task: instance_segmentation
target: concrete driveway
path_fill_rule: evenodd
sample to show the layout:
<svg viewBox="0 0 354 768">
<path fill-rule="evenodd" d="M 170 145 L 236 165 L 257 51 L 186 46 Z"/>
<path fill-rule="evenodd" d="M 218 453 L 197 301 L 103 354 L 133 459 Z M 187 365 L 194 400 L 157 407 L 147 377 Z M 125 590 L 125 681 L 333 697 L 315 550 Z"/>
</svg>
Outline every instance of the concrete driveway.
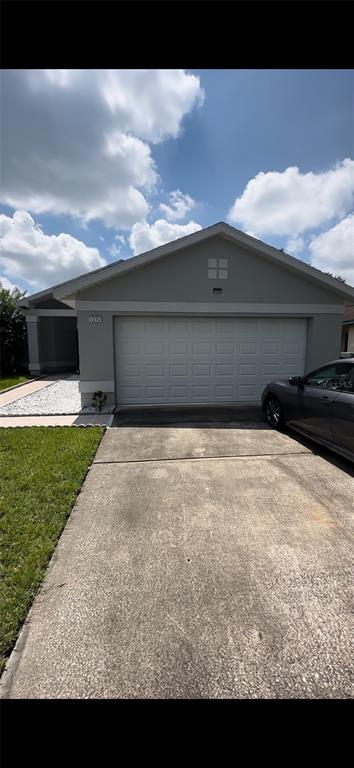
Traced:
<svg viewBox="0 0 354 768">
<path fill-rule="evenodd" d="M 42 590 L 34 603 L 2 681 L 2 697 L 20 698 L 344 698 L 353 697 L 351 598 L 353 537 L 350 529 L 354 495 L 353 471 L 349 464 L 292 436 L 271 431 L 263 423 L 238 423 L 123 426 L 107 430 L 52 561 Z"/>
</svg>

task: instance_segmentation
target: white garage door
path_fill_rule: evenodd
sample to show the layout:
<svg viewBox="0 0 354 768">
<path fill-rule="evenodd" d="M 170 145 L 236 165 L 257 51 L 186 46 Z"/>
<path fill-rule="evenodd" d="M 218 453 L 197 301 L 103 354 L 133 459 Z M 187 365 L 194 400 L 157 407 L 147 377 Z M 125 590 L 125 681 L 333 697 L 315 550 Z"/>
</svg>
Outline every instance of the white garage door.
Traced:
<svg viewBox="0 0 354 768">
<path fill-rule="evenodd" d="M 115 319 L 116 392 L 118 404 L 173 404 L 254 402 L 259 400 L 264 386 L 274 378 L 301 375 L 304 371 L 307 320 L 303 319 L 277 318 L 130 317 Z"/>
</svg>

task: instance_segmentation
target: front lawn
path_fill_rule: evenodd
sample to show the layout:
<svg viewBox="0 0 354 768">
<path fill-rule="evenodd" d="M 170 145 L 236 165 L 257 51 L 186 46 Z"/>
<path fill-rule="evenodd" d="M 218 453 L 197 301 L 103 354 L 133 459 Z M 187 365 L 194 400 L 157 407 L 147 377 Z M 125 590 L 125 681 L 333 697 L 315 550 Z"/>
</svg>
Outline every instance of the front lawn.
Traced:
<svg viewBox="0 0 354 768">
<path fill-rule="evenodd" d="M 29 427 L 31 428 L 0 428 L 0 523 L 1 545 L 0 586 L 0 673 L 16 641 L 19 631 L 41 582 L 50 557 L 71 510 L 104 431 L 102 427 Z"/>
<path fill-rule="evenodd" d="M 31 379 L 31 377 L 27 376 L 14 376 L 5 378 L 0 377 L 0 391 L 24 382 L 32 380 Z"/>
</svg>

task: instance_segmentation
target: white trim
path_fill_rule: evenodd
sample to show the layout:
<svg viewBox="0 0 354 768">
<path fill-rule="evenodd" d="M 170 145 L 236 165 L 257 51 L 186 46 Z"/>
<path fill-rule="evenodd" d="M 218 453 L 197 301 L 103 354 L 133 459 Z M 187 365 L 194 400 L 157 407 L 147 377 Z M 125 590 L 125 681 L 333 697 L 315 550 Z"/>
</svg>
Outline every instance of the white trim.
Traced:
<svg viewBox="0 0 354 768">
<path fill-rule="evenodd" d="M 91 301 L 77 300 L 77 310 L 96 311 L 106 311 L 120 313 L 154 313 L 169 314 L 182 313 L 191 315 L 200 313 L 217 315 L 229 314 L 288 315 L 292 314 L 306 316 L 318 314 L 343 314 L 345 308 L 341 305 L 331 304 L 327 305 L 321 304 L 280 304 L 250 303 L 224 303 L 168 302 Z"/>
<path fill-rule="evenodd" d="M 265 256 L 272 259 L 293 271 L 302 273 L 306 277 L 315 282 L 325 285 L 340 295 L 354 297 L 354 287 L 339 283 L 336 279 L 328 276 L 319 270 L 255 238 L 250 236 L 223 222 L 214 225 L 171 242 L 147 252 L 123 261 L 119 261 L 88 274 L 79 277 L 53 288 L 53 295 L 56 299 L 61 300 L 90 286 L 108 280 L 117 275 L 123 274 L 185 248 L 198 244 L 217 235 L 221 235 L 245 247 L 261 253 Z"/>
<path fill-rule="evenodd" d="M 109 380 L 107 381 L 80 381 L 79 386 L 79 391 L 83 394 L 92 393 L 97 390 L 101 390 L 105 392 L 115 392 L 114 380 Z"/>
<path fill-rule="evenodd" d="M 27 312 L 26 310 L 24 313 L 27 319 L 30 318 L 36 318 L 42 316 L 74 317 L 78 316 L 76 310 L 62 309 L 32 309 Z"/>
<path fill-rule="evenodd" d="M 29 323 L 36 323 L 39 321 L 39 317 L 37 316 L 30 315 L 26 314 L 26 322 Z"/>
<path fill-rule="evenodd" d="M 29 361 L 29 368 L 30 372 L 33 371 L 40 371 L 41 367 L 41 365 L 36 363 L 30 363 Z"/>
</svg>

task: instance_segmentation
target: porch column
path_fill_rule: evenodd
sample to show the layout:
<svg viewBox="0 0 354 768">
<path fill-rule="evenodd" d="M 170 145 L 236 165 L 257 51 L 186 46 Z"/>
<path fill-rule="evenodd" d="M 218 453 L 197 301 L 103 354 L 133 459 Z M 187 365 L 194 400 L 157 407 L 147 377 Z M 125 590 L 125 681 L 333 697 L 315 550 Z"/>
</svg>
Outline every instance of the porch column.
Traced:
<svg viewBox="0 0 354 768">
<path fill-rule="evenodd" d="M 29 372 L 35 375 L 39 375 L 40 371 L 39 344 L 39 323 L 40 319 L 38 316 L 27 314 L 26 317 L 27 325 L 28 341 L 29 363 Z"/>
</svg>

